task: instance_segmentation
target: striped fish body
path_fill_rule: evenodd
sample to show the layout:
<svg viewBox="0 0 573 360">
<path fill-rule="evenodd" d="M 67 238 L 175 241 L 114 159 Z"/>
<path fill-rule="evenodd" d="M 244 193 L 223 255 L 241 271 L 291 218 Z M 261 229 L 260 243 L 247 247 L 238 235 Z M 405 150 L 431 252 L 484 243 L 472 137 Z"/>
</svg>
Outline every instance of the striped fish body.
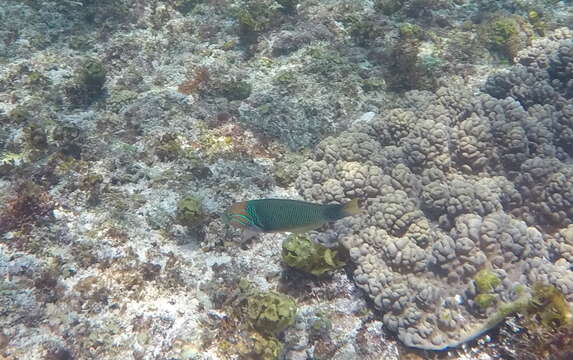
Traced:
<svg viewBox="0 0 573 360">
<path fill-rule="evenodd" d="M 225 216 L 230 224 L 257 232 L 303 232 L 315 229 L 328 222 L 337 220 L 341 218 L 359 213 L 357 203 L 357 199 L 342 205 L 335 204 L 325 205 L 295 200 L 283 199 L 259 199 L 234 204 L 227 212 Z"/>
</svg>

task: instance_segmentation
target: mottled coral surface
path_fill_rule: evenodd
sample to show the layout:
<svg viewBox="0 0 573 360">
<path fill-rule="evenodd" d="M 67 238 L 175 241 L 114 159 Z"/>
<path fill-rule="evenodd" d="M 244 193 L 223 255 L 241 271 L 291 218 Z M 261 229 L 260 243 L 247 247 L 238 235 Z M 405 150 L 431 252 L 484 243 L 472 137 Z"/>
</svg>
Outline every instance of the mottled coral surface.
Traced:
<svg viewBox="0 0 573 360">
<path fill-rule="evenodd" d="M 537 282 L 553 283 L 569 301 L 573 301 L 573 274 L 569 257 L 569 228 L 573 222 L 573 144 L 568 136 L 571 124 L 568 108 L 573 104 L 571 62 L 573 42 L 568 31 L 562 37 L 549 42 L 538 42 L 519 59 L 524 62 L 488 79 L 482 92 L 472 94 L 460 87 L 441 88 L 435 93 L 415 94 L 420 98 L 414 106 L 398 107 L 365 123 L 360 123 L 336 137 L 329 138 L 320 143 L 311 160 L 307 162 L 297 183 L 300 193 L 307 199 L 321 202 L 342 201 L 358 196 L 365 209 L 362 215 L 335 224 L 336 239 L 346 246 L 356 267 L 353 273 L 354 281 L 383 313 L 383 323 L 407 345 L 429 349 L 441 349 L 457 345 L 489 328 L 488 317 L 495 313 L 501 304 L 515 301 L 526 288 Z M 480 270 L 488 271 L 499 280 L 486 291 L 477 286 Z M 540 63 L 525 59 L 546 55 L 548 62 Z"/>
</svg>

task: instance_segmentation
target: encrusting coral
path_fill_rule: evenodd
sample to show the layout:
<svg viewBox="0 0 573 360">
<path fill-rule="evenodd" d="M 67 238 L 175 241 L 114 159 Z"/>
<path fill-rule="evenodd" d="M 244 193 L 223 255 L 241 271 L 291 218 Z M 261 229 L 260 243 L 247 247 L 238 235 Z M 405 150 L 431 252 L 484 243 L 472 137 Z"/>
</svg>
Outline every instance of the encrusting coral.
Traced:
<svg viewBox="0 0 573 360">
<path fill-rule="evenodd" d="M 294 317 L 296 314 L 296 304 L 292 298 L 282 294 L 274 292 L 254 294 L 247 298 L 246 313 L 254 328 L 263 334 L 270 335 L 276 335 L 294 323 Z"/>
<path fill-rule="evenodd" d="M 341 258 L 340 249 L 331 249 L 313 242 L 308 236 L 302 235 L 294 234 L 285 239 L 282 245 L 282 260 L 288 266 L 298 269 L 316 276 L 320 276 L 345 264 Z"/>
<path fill-rule="evenodd" d="M 202 204 L 200 200 L 193 196 L 188 196 L 181 199 L 177 202 L 176 221 L 180 224 L 185 226 L 192 227 L 197 225 L 204 220 L 205 216 L 202 206 Z"/>
<path fill-rule="evenodd" d="M 407 346 L 437 350 L 456 346 L 475 337 L 491 327 L 487 319 L 495 314 L 503 304 L 514 301 L 524 292 L 538 293 L 533 284 L 540 282 L 553 286 L 564 295 L 564 301 L 573 301 L 573 274 L 569 268 L 572 254 L 570 227 L 573 222 L 573 145 L 571 133 L 573 97 L 572 80 L 573 40 L 566 30 L 559 39 L 539 41 L 515 58 L 520 62 L 507 72 L 489 77 L 483 92 L 473 97 L 466 89 L 454 87 L 441 88 L 436 93 L 418 92 L 407 94 L 404 104 L 368 122 L 360 122 L 338 136 L 327 138 L 318 145 L 311 160 L 306 162 L 296 183 L 300 193 L 309 200 L 328 202 L 343 202 L 357 195 L 366 204 L 367 214 L 343 220 L 334 225 L 336 237 L 349 251 L 351 260 L 357 265 L 352 278 L 382 312 L 385 326 L 398 334 L 398 338 Z M 546 61 L 539 61 L 546 52 Z"/>
</svg>

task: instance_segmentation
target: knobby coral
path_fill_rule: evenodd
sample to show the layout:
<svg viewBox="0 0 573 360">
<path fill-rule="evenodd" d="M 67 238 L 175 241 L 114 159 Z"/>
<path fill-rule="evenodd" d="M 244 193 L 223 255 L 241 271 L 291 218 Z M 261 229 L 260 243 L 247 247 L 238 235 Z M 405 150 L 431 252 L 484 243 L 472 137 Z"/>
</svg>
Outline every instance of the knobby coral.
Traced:
<svg viewBox="0 0 573 360">
<path fill-rule="evenodd" d="M 359 123 L 337 137 L 327 138 L 318 145 L 311 159 L 306 162 L 296 183 L 300 193 L 308 200 L 339 203 L 358 196 L 367 210 L 363 215 L 343 220 L 334 225 L 334 237 L 349 250 L 351 260 L 356 264 L 353 276 L 355 282 L 382 312 L 384 324 L 406 345 L 426 349 L 446 349 L 472 339 L 492 326 L 488 318 L 532 288 L 535 282 L 554 285 L 569 301 L 573 301 L 573 286 L 571 225 L 573 221 L 573 139 L 571 135 L 573 96 L 573 40 L 554 40 L 535 43 L 517 58 L 518 64 L 505 73 L 490 77 L 481 93 L 475 96 L 467 89 L 452 86 L 439 89 L 436 93 L 414 92 L 407 94 L 402 106 L 366 122 Z"/>
</svg>

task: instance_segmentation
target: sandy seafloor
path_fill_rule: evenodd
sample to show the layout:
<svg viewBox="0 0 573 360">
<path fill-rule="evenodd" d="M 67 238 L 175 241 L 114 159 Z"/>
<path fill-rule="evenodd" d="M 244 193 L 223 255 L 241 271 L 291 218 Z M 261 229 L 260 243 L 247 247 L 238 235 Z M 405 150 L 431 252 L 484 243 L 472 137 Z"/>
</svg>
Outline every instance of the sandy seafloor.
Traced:
<svg viewBox="0 0 573 360">
<path fill-rule="evenodd" d="M 572 5 L 570 1 L 368 0 L 0 0 L 0 359 L 434 359 L 505 359 L 568 358 L 566 343 L 542 352 L 540 343 L 527 342 L 515 317 L 455 349 L 427 352 L 418 348 L 444 348 L 478 335 L 501 304 L 513 301 L 537 281 L 556 286 L 571 306 L 573 299 L 573 82 Z M 268 197 L 300 199 L 324 203 L 340 203 L 358 196 L 365 213 L 311 233 L 311 239 L 334 248 L 341 242 L 348 252 L 345 266 L 318 278 L 288 267 L 281 261 L 281 244 L 289 234 L 263 234 L 243 244 L 238 231 L 226 227 L 219 217 L 233 202 Z M 294 323 L 274 336 L 259 333 L 245 316 L 246 297 L 257 291 L 291 295 L 298 307 Z M 477 273 L 485 268 L 501 280 L 485 293 L 475 286 Z M 181 211 L 183 198 L 200 207 Z M 480 307 L 475 304 L 479 295 L 492 301 Z"/>
</svg>

